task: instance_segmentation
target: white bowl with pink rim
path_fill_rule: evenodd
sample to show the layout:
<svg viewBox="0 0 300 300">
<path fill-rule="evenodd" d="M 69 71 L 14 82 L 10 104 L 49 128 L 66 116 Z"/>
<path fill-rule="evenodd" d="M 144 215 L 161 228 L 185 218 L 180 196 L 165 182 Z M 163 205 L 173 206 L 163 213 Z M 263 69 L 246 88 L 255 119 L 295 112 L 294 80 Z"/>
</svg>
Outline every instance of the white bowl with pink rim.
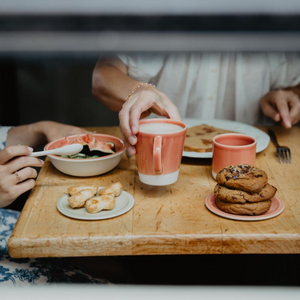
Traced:
<svg viewBox="0 0 300 300">
<path fill-rule="evenodd" d="M 114 136 L 104 134 L 92 133 L 96 141 L 110 142 L 114 143 L 115 147 L 115 153 L 107 155 L 102 157 L 92 158 L 78 159 L 66 158 L 56 155 L 48 155 L 54 167 L 63 173 L 74 176 L 81 177 L 87 177 L 100 175 L 108 172 L 115 168 L 119 163 L 125 150 L 125 146 L 123 141 L 119 138 Z M 48 143 L 43 150 L 49 150 L 54 149 L 60 147 L 63 141 L 66 137 Z M 67 137 L 71 139 L 78 136 L 75 135 Z"/>
</svg>

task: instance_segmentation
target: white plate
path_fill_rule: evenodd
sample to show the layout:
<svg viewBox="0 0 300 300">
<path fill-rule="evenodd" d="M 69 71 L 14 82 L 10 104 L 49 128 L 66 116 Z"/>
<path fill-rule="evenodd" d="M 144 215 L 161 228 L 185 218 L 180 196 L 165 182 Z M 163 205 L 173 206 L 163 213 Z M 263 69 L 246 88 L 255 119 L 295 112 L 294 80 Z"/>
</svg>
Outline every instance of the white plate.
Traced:
<svg viewBox="0 0 300 300">
<path fill-rule="evenodd" d="M 115 207 L 111 210 L 105 210 L 98 212 L 100 213 L 92 214 L 88 213 L 85 207 L 84 208 L 72 209 L 69 204 L 67 200 L 70 195 L 66 194 L 62 197 L 61 197 L 57 203 L 57 209 L 63 214 L 71 218 L 83 220 L 99 220 L 111 218 L 121 215 L 129 211 L 134 205 L 134 199 L 131 194 L 127 192 L 122 190 L 120 195 L 115 198 Z M 100 189 L 104 187 L 100 187 Z"/>
<path fill-rule="evenodd" d="M 262 131 L 250 125 L 234 121 L 226 120 L 217 120 L 219 119 L 206 120 L 187 118 L 182 121 L 189 127 L 198 125 L 205 124 L 223 129 L 234 131 L 245 134 L 251 136 L 256 139 L 257 143 L 256 151 L 257 153 L 262 151 L 268 147 L 270 140 L 269 135 Z M 201 152 L 203 153 L 195 152 L 191 152 L 183 151 L 183 157 L 202 158 L 212 158 L 212 152 Z"/>
</svg>

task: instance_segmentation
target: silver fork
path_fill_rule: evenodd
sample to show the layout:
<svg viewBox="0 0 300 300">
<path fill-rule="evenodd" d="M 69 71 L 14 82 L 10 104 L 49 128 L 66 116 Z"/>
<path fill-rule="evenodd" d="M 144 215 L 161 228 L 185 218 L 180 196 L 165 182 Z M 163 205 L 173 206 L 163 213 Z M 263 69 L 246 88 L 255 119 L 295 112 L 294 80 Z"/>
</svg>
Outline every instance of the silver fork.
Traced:
<svg viewBox="0 0 300 300">
<path fill-rule="evenodd" d="M 291 152 L 289 148 L 290 147 L 285 146 L 281 146 L 278 144 L 276 136 L 274 132 L 270 129 L 269 128 L 268 133 L 272 141 L 276 147 L 277 153 L 277 154 L 279 158 L 280 163 L 286 163 L 286 165 L 289 161 L 290 165 L 292 161 L 291 158 Z"/>
</svg>

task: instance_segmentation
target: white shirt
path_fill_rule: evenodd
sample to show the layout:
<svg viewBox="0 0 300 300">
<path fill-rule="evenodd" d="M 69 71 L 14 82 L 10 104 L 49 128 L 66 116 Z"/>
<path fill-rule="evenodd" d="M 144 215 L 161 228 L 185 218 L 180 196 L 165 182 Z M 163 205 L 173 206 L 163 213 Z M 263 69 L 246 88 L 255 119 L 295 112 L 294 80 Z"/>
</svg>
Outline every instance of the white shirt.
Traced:
<svg viewBox="0 0 300 300">
<path fill-rule="evenodd" d="M 133 55 L 129 56 L 121 54 L 117 56 L 128 66 L 129 76 L 135 80 L 154 84 L 171 99 L 178 108 L 182 118 L 216 119 L 228 119 L 250 124 L 257 124 L 260 116 L 260 98 L 271 90 L 297 85 L 300 81 L 300 59 L 299 54 L 271 53 L 192 53 L 190 54 L 177 54 L 161 55 L 157 54 L 145 55 Z"/>
</svg>

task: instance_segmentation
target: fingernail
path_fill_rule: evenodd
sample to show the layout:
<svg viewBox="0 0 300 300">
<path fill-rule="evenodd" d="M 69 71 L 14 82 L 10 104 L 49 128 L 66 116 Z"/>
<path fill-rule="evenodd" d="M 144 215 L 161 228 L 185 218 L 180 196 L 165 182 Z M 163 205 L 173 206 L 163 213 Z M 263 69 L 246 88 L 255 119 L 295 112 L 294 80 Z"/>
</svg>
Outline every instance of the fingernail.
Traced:
<svg viewBox="0 0 300 300">
<path fill-rule="evenodd" d="M 41 164 L 44 164 L 44 161 L 40 159 L 39 159 Z"/>
<path fill-rule="evenodd" d="M 135 135 L 137 132 L 137 128 L 134 126 L 132 126 L 132 131 Z"/>
<path fill-rule="evenodd" d="M 290 127 L 291 129 L 292 125 L 290 121 L 286 121 L 286 124 L 289 129 Z"/>
<path fill-rule="evenodd" d="M 27 147 L 29 151 L 29 152 L 33 152 L 33 148 L 29 147 Z"/>
<path fill-rule="evenodd" d="M 130 136 L 128 140 L 131 145 L 134 145 L 136 142 L 136 137 L 132 136 Z"/>
</svg>

